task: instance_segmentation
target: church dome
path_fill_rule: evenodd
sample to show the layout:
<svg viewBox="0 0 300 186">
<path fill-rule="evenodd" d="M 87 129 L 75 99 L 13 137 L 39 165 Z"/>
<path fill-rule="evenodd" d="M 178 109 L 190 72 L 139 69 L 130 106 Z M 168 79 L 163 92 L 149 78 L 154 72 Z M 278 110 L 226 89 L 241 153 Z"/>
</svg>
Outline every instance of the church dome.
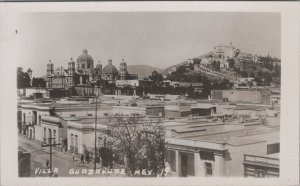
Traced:
<svg viewBox="0 0 300 186">
<path fill-rule="evenodd" d="M 88 69 L 93 68 L 94 62 L 93 58 L 89 55 L 87 50 L 85 48 L 82 53 L 77 59 L 77 64 L 85 64 L 87 65 L 83 68 Z"/>
<path fill-rule="evenodd" d="M 112 60 L 108 60 L 108 64 L 103 68 L 102 73 L 107 74 L 111 74 L 118 75 L 119 73 L 117 68 L 112 64 Z"/>
</svg>

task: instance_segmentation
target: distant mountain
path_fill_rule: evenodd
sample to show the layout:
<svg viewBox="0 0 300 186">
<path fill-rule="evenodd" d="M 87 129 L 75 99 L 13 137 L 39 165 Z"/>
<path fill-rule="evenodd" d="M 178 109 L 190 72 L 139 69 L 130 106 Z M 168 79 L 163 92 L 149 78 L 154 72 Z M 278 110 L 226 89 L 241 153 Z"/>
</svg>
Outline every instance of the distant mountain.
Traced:
<svg viewBox="0 0 300 186">
<path fill-rule="evenodd" d="M 158 71 L 156 72 L 160 73 L 164 70 L 158 68 L 147 65 L 129 65 L 128 67 L 127 65 L 128 72 L 131 74 L 138 74 L 139 79 L 140 78 L 144 78 L 147 77 L 152 74 L 153 71 Z"/>
</svg>

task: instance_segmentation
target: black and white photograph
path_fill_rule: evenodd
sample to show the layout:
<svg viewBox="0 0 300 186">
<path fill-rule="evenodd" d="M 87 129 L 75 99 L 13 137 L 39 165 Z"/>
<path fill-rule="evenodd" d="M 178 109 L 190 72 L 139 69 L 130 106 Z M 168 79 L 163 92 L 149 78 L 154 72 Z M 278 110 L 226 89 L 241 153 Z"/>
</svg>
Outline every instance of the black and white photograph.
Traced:
<svg viewBox="0 0 300 186">
<path fill-rule="evenodd" d="M 11 158 L 17 165 L 16 176 L 20 179 L 25 178 L 36 179 L 41 177 L 54 179 L 65 178 L 148 178 L 158 178 L 162 179 L 175 178 L 249 178 L 261 180 L 280 179 L 282 172 L 282 124 L 286 124 L 281 106 L 288 107 L 281 98 L 287 95 L 282 93 L 283 81 L 282 70 L 287 63 L 282 56 L 282 41 L 283 20 L 281 12 L 195 11 L 26 11 L 18 13 L 15 19 L 12 36 L 17 44 L 15 55 L 17 60 L 14 72 L 7 72 L 15 76 L 16 83 L 13 90 L 16 95 L 14 109 L 15 123 L 9 123 L 15 127 L 15 159 Z M 290 83 L 299 88 L 298 77 L 297 80 L 288 79 Z M 298 107 L 295 111 L 299 115 Z"/>
</svg>

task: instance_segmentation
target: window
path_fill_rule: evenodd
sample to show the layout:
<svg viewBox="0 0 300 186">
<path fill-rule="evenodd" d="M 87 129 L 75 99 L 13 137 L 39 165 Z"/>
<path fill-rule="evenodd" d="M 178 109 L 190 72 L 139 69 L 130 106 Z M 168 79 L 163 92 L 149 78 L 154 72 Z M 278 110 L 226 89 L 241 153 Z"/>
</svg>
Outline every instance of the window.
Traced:
<svg viewBox="0 0 300 186">
<path fill-rule="evenodd" d="M 204 160 L 215 161 L 214 155 L 213 152 L 200 151 L 199 154 L 200 152 L 200 156 L 201 160 Z"/>
<path fill-rule="evenodd" d="M 75 114 L 70 114 L 70 117 L 75 117 L 77 115 Z"/>
<path fill-rule="evenodd" d="M 52 137 L 52 133 L 51 129 L 48 129 L 48 132 L 49 136 L 48 134 L 49 138 L 48 142 L 50 143 L 50 141 Z"/>
<path fill-rule="evenodd" d="M 71 134 L 71 146 L 74 146 L 74 136 L 75 135 Z"/>
<path fill-rule="evenodd" d="M 212 176 L 212 163 L 205 162 L 205 166 L 206 176 Z"/>
<path fill-rule="evenodd" d="M 82 68 L 85 68 L 85 64 L 82 64 Z"/>
<path fill-rule="evenodd" d="M 43 139 L 45 143 L 46 141 L 46 128 L 44 126 L 44 139 Z"/>
<path fill-rule="evenodd" d="M 75 145 L 74 149 L 75 153 L 78 153 L 78 137 L 79 136 L 75 135 Z"/>
<path fill-rule="evenodd" d="M 56 130 L 53 130 L 53 133 L 54 143 L 56 143 Z"/>
<path fill-rule="evenodd" d="M 41 115 L 39 115 L 39 124 L 41 124 Z"/>
<path fill-rule="evenodd" d="M 261 178 L 266 176 L 266 172 L 262 170 L 258 169 L 255 169 L 254 174 L 255 177 L 260 177 Z"/>
<path fill-rule="evenodd" d="M 276 144 L 271 144 L 267 145 L 267 154 L 279 153 L 280 151 L 280 144 L 278 143 L 274 143 Z"/>
</svg>

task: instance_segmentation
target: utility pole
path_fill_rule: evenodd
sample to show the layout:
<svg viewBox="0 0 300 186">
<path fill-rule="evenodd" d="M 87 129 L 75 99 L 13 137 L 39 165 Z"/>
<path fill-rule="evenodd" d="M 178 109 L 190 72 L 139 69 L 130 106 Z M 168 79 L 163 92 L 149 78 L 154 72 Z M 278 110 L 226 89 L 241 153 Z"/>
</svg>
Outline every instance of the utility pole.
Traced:
<svg viewBox="0 0 300 186">
<path fill-rule="evenodd" d="M 50 169 L 51 173 L 50 174 L 50 178 L 52 175 L 52 146 L 56 146 L 61 145 L 60 143 L 54 144 L 52 144 L 52 139 L 56 139 L 54 138 L 51 137 L 51 135 L 49 139 L 48 137 L 49 143 L 50 144 L 44 144 L 42 143 L 41 147 L 50 147 Z"/>
<path fill-rule="evenodd" d="M 97 90 L 97 94 L 95 96 L 95 132 L 94 136 L 95 134 L 94 139 L 95 137 L 94 142 L 94 157 L 95 155 L 94 160 L 94 170 L 96 170 L 96 166 L 97 150 L 97 113 L 98 101 L 99 91 L 98 86 L 95 86 L 95 87 Z"/>
</svg>

